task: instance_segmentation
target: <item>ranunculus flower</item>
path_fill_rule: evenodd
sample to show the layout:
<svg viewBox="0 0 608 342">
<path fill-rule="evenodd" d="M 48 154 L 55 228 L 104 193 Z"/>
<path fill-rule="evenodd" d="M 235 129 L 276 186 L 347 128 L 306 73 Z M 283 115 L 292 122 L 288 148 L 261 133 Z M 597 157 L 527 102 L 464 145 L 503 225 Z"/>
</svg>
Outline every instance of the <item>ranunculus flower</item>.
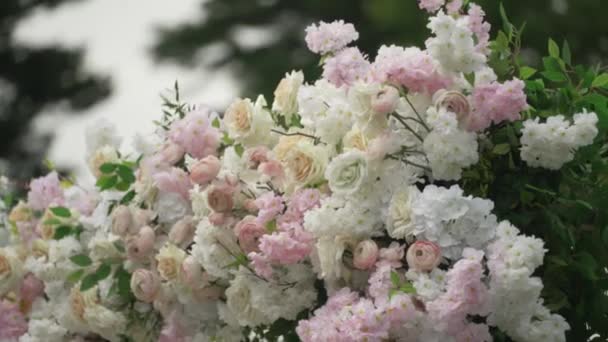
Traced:
<svg viewBox="0 0 608 342">
<path fill-rule="evenodd" d="M 367 177 L 368 173 L 368 164 L 364 153 L 358 150 L 351 150 L 334 158 L 328 166 L 326 170 L 325 175 L 328 181 L 330 189 L 335 193 L 342 194 L 352 194 L 358 190 Z"/>
<path fill-rule="evenodd" d="M 311 185 L 319 182 L 323 180 L 323 176 L 329 159 L 327 152 L 322 145 L 314 145 L 313 140 L 309 138 L 305 138 L 305 140 L 299 140 L 286 152 L 285 156 L 281 161 L 284 167 L 287 176 L 292 185 L 299 186 Z"/>
<path fill-rule="evenodd" d="M 245 254 L 249 254 L 251 252 L 255 252 L 259 251 L 259 238 L 265 234 L 266 232 L 265 228 L 259 224 L 257 218 L 253 216 L 247 216 L 237 224 L 234 229 L 236 234 L 238 237 L 238 242 L 241 248 Z"/>
<path fill-rule="evenodd" d="M 208 191 L 207 198 L 208 205 L 213 211 L 222 213 L 229 212 L 233 207 L 233 193 L 234 189 L 230 186 L 226 184 L 222 183 L 218 183 L 213 185 Z"/>
<path fill-rule="evenodd" d="M 213 155 L 210 155 L 198 161 L 191 167 L 190 172 L 190 177 L 191 181 L 200 185 L 206 185 L 212 181 L 218 174 L 221 168 L 221 164 L 219 159 Z"/>
<path fill-rule="evenodd" d="M 395 87 L 389 86 L 384 86 L 381 90 L 372 97 L 371 102 L 372 109 L 379 114 L 386 114 L 394 112 L 398 105 L 400 96 L 398 91 Z"/>
<path fill-rule="evenodd" d="M 439 90 L 434 96 L 434 102 L 437 107 L 444 107 L 449 111 L 455 113 L 458 119 L 462 124 L 466 124 L 467 119 L 471 111 L 470 105 L 467 97 L 460 92 L 452 90 L 448 91 L 444 90 Z"/>
<path fill-rule="evenodd" d="M 377 244 L 373 240 L 369 239 L 358 243 L 353 253 L 353 265 L 357 268 L 363 270 L 370 269 L 376 262 L 379 253 Z"/>
<path fill-rule="evenodd" d="M 127 206 L 123 205 L 120 205 L 113 209 L 111 216 L 112 220 L 112 232 L 117 235 L 123 237 L 127 235 L 133 222 L 131 212 Z"/>
<path fill-rule="evenodd" d="M 437 267 L 441 260 L 441 252 L 440 247 L 433 242 L 418 240 L 411 245 L 407 251 L 406 258 L 409 267 L 419 271 L 430 271 Z"/>
<path fill-rule="evenodd" d="M 228 107 L 224 115 L 223 121 L 227 128 L 229 135 L 237 141 L 241 142 L 245 145 L 253 145 L 257 146 L 264 145 L 271 141 L 274 137 L 270 134 L 273 124 L 272 118 L 266 108 L 266 100 L 260 95 L 254 104 L 250 99 L 237 99 Z"/>
<path fill-rule="evenodd" d="M 37 297 L 41 296 L 44 292 L 44 283 L 33 274 L 29 272 L 24 278 L 21 284 L 19 293 L 22 300 L 29 302 L 33 302 Z"/>
<path fill-rule="evenodd" d="M 157 296 L 160 288 L 160 282 L 159 278 L 156 273 L 146 269 L 138 269 L 133 272 L 130 283 L 131 289 L 134 295 L 138 300 L 149 303 L 153 302 Z"/>
<path fill-rule="evenodd" d="M 195 224 L 193 220 L 192 216 L 186 216 L 174 224 L 169 233 L 169 240 L 176 245 L 186 245 L 192 242 L 196 228 Z"/>
</svg>

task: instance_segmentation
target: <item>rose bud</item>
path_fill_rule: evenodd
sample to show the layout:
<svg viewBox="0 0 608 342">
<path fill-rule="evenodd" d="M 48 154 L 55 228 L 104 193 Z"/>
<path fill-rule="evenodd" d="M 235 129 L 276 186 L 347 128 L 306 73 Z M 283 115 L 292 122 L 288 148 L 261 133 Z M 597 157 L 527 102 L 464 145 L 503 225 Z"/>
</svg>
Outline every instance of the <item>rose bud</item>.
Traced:
<svg viewBox="0 0 608 342">
<path fill-rule="evenodd" d="M 202 185 L 206 185 L 212 181 L 218 174 L 221 168 L 221 164 L 218 158 L 212 155 L 210 155 L 198 161 L 191 167 L 190 172 L 190 178 L 192 182 Z"/>
<path fill-rule="evenodd" d="M 274 178 L 279 178 L 283 177 L 284 173 L 283 167 L 280 162 L 279 162 L 275 160 L 269 160 L 271 161 L 261 163 L 258 168 L 258 171 L 267 176 Z"/>
<path fill-rule="evenodd" d="M 235 232 L 238 237 L 238 242 L 241 248 L 245 254 L 249 254 L 251 252 L 258 252 L 259 250 L 258 242 L 260 237 L 266 233 L 266 229 L 257 223 L 256 217 L 252 216 L 248 216 L 235 225 Z"/>
<path fill-rule="evenodd" d="M 133 209 L 132 215 L 133 219 L 133 223 L 132 227 L 130 231 L 131 234 L 136 234 L 140 228 L 147 225 L 154 219 L 155 215 L 154 211 L 139 208 Z"/>
<path fill-rule="evenodd" d="M 138 269 L 133 272 L 130 283 L 131 289 L 134 295 L 138 300 L 149 303 L 153 302 L 156 298 L 159 292 L 160 286 L 160 281 L 158 276 L 154 272 L 144 269 Z"/>
<path fill-rule="evenodd" d="M 202 266 L 191 256 L 187 256 L 182 263 L 181 268 L 180 277 L 181 281 L 189 287 L 193 289 L 198 289 L 204 287 L 208 284 L 208 277 L 207 273 L 203 270 Z"/>
<path fill-rule="evenodd" d="M 133 222 L 132 217 L 131 211 L 126 205 L 120 205 L 114 209 L 112 213 L 112 232 L 117 235 L 123 237 L 127 235 Z"/>
<path fill-rule="evenodd" d="M 160 159 L 165 163 L 169 165 L 174 165 L 182 159 L 186 151 L 179 145 L 172 142 L 167 142 L 163 147 L 160 153 Z"/>
<path fill-rule="evenodd" d="M 196 227 L 193 220 L 192 216 L 186 216 L 175 223 L 171 229 L 168 236 L 171 242 L 177 245 L 186 245 L 192 242 L 195 233 Z"/>
<path fill-rule="evenodd" d="M 253 169 L 257 169 L 257 168 L 260 164 L 268 161 L 268 148 L 264 146 L 256 146 L 258 147 L 251 148 L 248 152 L 248 164 L 249 168 Z"/>
<path fill-rule="evenodd" d="M 438 245 L 432 242 L 418 240 L 411 245 L 407 251 L 406 258 L 409 267 L 419 271 L 430 271 L 437 267 L 441 260 L 441 251 Z"/>
<path fill-rule="evenodd" d="M 372 109 L 379 114 L 386 114 L 394 112 L 398 104 L 400 96 L 398 90 L 391 86 L 385 86 L 376 94 L 372 97 L 371 102 Z"/>
<path fill-rule="evenodd" d="M 219 184 L 213 186 L 209 191 L 207 195 L 207 201 L 209 206 L 213 211 L 221 213 L 225 213 L 230 211 L 233 207 L 233 188 L 225 184 Z"/>
<path fill-rule="evenodd" d="M 449 91 L 441 90 L 436 93 L 434 97 L 435 101 L 435 105 L 438 107 L 442 107 L 456 114 L 459 121 L 465 121 L 469 115 L 470 111 L 470 105 L 466 97 L 461 93 L 457 91 Z"/>
<path fill-rule="evenodd" d="M 144 226 L 140 231 L 137 236 L 130 239 L 127 244 L 127 252 L 129 257 L 133 259 L 141 259 L 148 255 L 154 248 L 155 238 L 155 234 L 153 229 L 148 226 Z"/>
<path fill-rule="evenodd" d="M 372 240 L 365 240 L 358 243 L 353 253 L 353 263 L 354 267 L 358 269 L 365 270 L 370 269 L 376 262 L 378 258 L 379 253 L 377 244 Z"/>
</svg>

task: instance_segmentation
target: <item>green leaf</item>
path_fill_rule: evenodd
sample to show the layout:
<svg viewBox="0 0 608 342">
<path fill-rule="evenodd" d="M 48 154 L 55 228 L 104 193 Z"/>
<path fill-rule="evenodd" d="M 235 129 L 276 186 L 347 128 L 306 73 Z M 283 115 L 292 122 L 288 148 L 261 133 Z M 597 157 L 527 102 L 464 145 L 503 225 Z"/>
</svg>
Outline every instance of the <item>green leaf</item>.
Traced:
<svg viewBox="0 0 608 342">
<path fill-rule="evenodd" d="M 54 207 L 50 208 L 50 210 L 54 215 L 60 217 L 67 218 L 71 217 L 71 213 L 69 209 L 64 207 Z"/>
<path fill-rule="evenodd" d="M 410 282 L 406 282 L 401 285 L 400 290 L 402 292 L 411 294 L 412 293 L 416 293 L 416 290 L 414 286 Z"/>
<path fill-rule="evenodd" d="M 114 276 L 116 280 L 117 287 L 119 296 L 125 299 L 129 299 L 132 295 L 130 283 L 131 279 L 131 274 L 129 273 L 121 266 L 115 271 Z"/>
<path fill-rule="evenodd" d="M 123 181 L 121 181 L 115 185 L 115 189 L 119 190 L 120 191 L 127 191 L 130 187 L 130 183 Z"/>
<path fill-rule="evenodd" d="M 120 203 L 121 204 L 126 204 L 130 203 L 133 198 L 134 198 L 136 194 L 134 190 L 132 190 L 128 192 L 121 198 Z"/>
<path fill-rule="evenodd" d="M 239 157 L 243 157 L 242 156 L 244 152 L 244 147 L 240 144 L 238 144 L 234 146 L 235 151 Z"/>
<path fill-rule="evenodd" d="M 562 60 L 567 64 L 572 64 L 572 62 L 571 51 L 568 43 L 565 39 L 562 46 Z"/>
<path fill-rule="evenodd" d="M 524 80 L 528 79 L 529 78 L 537 72 L 537 70 L 533 68 L 527 66 L 523 66 L 520 70 L 520 78 Z"/>
<path fill-rule="evenodd" d="M 109 276 L 112 270 L 110 265 L 103 263 L 98 268 L 94 273 L 97 278 L 98 281 L 102 280 Z"/>
<path fill-rule="evenodd" d="M 401 281 L 399 276 L 397 272 L 392 270 L 390 276 L 392 285 L 396 288 L 398 288 L 400 285 Z"/>
<path fill-rule="evenodd" d="M 67 280 L 70 282 L 75 283 L 79 281 L 83 275 L 84 273 L 84 269 L 80 269 L 78 270 L 73 272 L 68 275 Z"/>
<path fill-rule="evenodd" d="M 566 76 L 560 71 L 544 71 L 540 73 L 549 80 L 555 82 L 562 82 L 567 80 Z"/>
<path fill-rule="evenodd" d="M 92 261 L 89 256 L 88 256 L 84 254 L 78 254 L 80 255 L 75 255 L 69 258 L 74 263 L 79 266 L 84 267 L 88 266 L 92 264 Z"/>
<path fill-rule="evenodd" d="M 116 169 L 117 165 L 113 163 L 103 163 L 99 168 L 100 171 L 105 174 L 111 173 Z"/>
<path fill-rule="evenodd" d="M 212 122 L 212 126 L 216 128 L 219 128 L 220 126 L 220 122 L 219 118 L 216 117 Z"/>
<path fill-rule="evenodd" d="M 72 227 L 68 226 L 60 226 L 55 229 L 55 231 L 53 237 L 55 240 L 59 240 L 69 235 L 73 234 L 73 232 Z"/>
<path fill-rule="evenodd" d="M 55 218 L 51 218 L 51 219 L 46 220 L 42 223 L 45 225 L 56 225 L 61 224 L 61 221 L 59 219 Z"/>
<path fill-rule="evenodd" d="M 99 281 L 94 272 L 93 274 L 89 274 L 82 279 L 80 287 L 80 291 L 86 291 L 90 289 L 96 285 Z"/>
<path fill-rule="evenodd" d="M 508 36 L 511 37 L 512 31 L 512 25 L 509 20 L 506 14 L 506 12 L 502 3 L 500 3 L 499 8 L 500 14 L 503 24 L 503 29 Z"/>
<path fill-rule="evenodd" d="M 592 83 L 592 87 L 604 87 L 602 86 L 608 85 L 608 73 L 603 73 L 595 78 Z"/>
<path fill-rule="evenodd" d="M 499 155 L 503 155 L 509 153 L 510 149 L 510 145 L 507 143 L 503 143 L 495 146 L 494 147 L 492 151 L 493 154 Z"/>
<path fill-rule="evenodd" d="M 118 177 L 115 175 L 103 175 L 97 180 L 96 184 L 100 189 L 101 190 L 107 190 L 113 188 L 118 181 Z"/>
<path fill-rule="evenodd" d="M 277 229 L 277 225 L 276 220 L 272 220 L 268 222 L 267 222 L 265 227 L 268 233 L 272 233 L 276 231 Z"/>
<path fill-rule="evenodd" d="M 548 48 L 549 54 L 550 56 L 558 59 L 560 58 L 560 54 L 559 47 L 555 41 L 553 39 L 549 38 L 548 43 Z"/>
<path fill-rule="evenodd" d="M 118 174 L 123 181 L 130 184 L 134 182 L 135 178 L 133 170 L 129 167 L 125 165 L 121 164 L 120 163 L 117 167 L 116 173 Z"/>
</svg>

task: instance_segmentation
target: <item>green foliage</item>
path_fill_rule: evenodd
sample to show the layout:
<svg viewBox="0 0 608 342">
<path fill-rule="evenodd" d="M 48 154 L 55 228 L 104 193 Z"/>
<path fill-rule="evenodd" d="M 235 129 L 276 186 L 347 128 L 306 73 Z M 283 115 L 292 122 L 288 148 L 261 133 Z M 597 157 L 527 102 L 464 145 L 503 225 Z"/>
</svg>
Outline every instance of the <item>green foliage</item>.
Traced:
<svg viewBox="0 0 608 342">
<path fill-rule="evenodd" d="M 134 164 L 126 161 L 119 163 L 105 163 L 98 168 L 103 174 L 97 179 L 96 185 L 101 190 L 115 189 L 121 191 L 126 191 L 130 188 L 131 184 L 135 182 Z M 127 193 L 121 200 L 127 203 L 136 195 Z"/>
<path fill-rule="evenodd" d="M 503 124 L 492 127 L 481 147 L 479 163 L 464 173 L 463 184 L 468 193 L 489 198 L 495 201 L 495 212 L 500 219 L 508 219 L 526 234 L 536 236 L 545 240 L 547 252 L 544 266 L 536 272 L 544 282 L 543 297 L 547 306 L 564 316 L 571 326 L 567 341 L 587 341 L 597 333 L 602 340 L 608 338 L 608 327 L 605 323 L 608 319 L 608 230 L 608 110 L 608 78 L 600 67 L 589 67 L 573 64 L 569 45 L 565 41 L 561 49 L 555 41 L 549 40 L 548 55 L 542 58 L 543 64 L 539 71 L 524 66 L 519 68 L 522 59 L 518 54 L 518 30 L 512 30 L 511 34 L 501 31 L 493 45 L 492 64 L 497 67 L 499 79 L 509 79 L 517 75 L 525 80 L 530 109 L 523 114 L 525 118 L 543 118 L 560 114 L 568 118 L 582 110 L 594 111 L 599 117 L 599 133 L 593 144 L 580 149 L 573 161 L 556 171 L 528 167 L 519 157 L 521 122 Z M 506 340 L 496 331 L 496 340 Z"/>
</svg>

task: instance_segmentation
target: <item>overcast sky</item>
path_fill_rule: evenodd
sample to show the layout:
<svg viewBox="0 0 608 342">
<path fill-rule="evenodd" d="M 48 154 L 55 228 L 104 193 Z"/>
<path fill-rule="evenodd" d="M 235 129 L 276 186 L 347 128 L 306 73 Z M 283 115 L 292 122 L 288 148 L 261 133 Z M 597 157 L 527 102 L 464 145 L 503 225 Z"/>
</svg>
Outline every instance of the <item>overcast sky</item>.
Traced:
<svg viewBox="0 0 608 342">
<path fill-rule="evenodd" d="M 38 45 L 59 44 L 72 47 L 84 47 L 86 68 L 111 76 L 113 85 L 113 94 L 109 99 L 86 111 L 83 115 L 69 116 L 62 107 L 50 108 L 36 121 L 36 127 L 41 130 L 51 130 L 57 132 L 48 157 L 58 165 L 71 167 L 80 180 L 90 180 L 84 161 L 84 127 L 99 117 L 104 117 L 117 124 L 125 139 L 124 145 L 130 145 L 133 133 L 153 130 L 152 121 L 160 116 L 160 93 L 171 86 L 175 80 L 179 80 L 183 96 L 190 103 L 205 103 L 218 107 L 224 106 L 236 95 L 234 82 L 223 72 L 210 73 L 203 70 L 184 69 L 175 66 L 154 64 L 146 50 L 155 40 L 155 27 L 200 18 L 200 0 L 87 0 L 79 2 L 70 3 L 52 11 L 40 11 L 20 23 L 16 36 L 18 40 Z"/>
</svg>

